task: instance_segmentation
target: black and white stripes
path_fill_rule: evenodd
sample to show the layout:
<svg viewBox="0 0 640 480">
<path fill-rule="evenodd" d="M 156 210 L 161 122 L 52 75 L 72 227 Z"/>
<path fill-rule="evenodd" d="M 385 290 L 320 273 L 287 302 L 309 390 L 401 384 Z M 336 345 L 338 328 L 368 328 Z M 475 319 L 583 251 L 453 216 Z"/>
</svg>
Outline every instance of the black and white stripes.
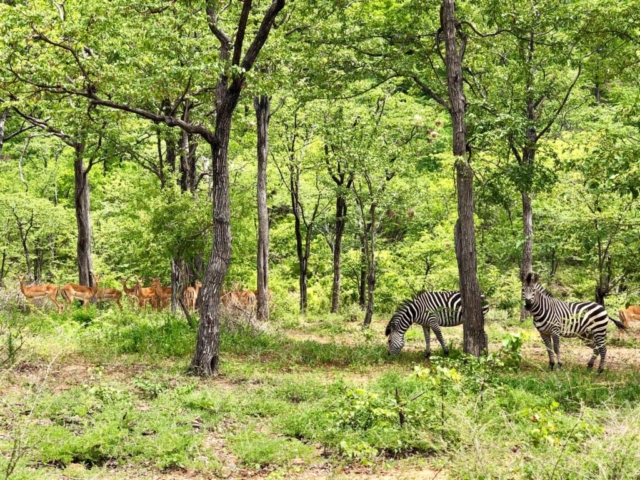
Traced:
<svg viewBox="0 0 640 480">
<path fill-rule="evenodd" d="M 449 351 L 444 341 L 440 328 L 460 325 L 462 321 L 461 312 L 461 296 L 459 291 L 444 291 L 442 292 L 422 292 L 411 300 L 407 301 L 395 312 L 386 328 L 386 333 L 388 337 L 388 353 L 394 355 L 400 353 L 405 343 L 404 338 L 405 333 L 412 324 L 417 323 L 423 327 L 426 345 L 426 357 L 430 357 L 430 330 L 433 330 L 443 349 L 444 354 L 448 355 Z M 489 311 L 489 306 L 483 306 L 483 316 Z"/>
<path fill-rule="evenodd" d="M 615 323 L 618 328 L 624 329 L 624 325 L 608 315 L 604 307 L 594 302 L 566 302 L 553 298 L 538 282 L 538 276 L 529 273 L 522 288 L 522 295 L 526 308 L 532 312 L 534 324 L 541 336 L 548 351 L 549 363 L 551 369 L 555 366 L 554 353 L 559 369 L 562 364 L 560 356 L 559 343 L 559 337 L 578 337 L 586 340 L 593 350 L 593 354 L 588 363 L 588 368 L 592 368 L 598 355 L 600 356 L 598 372 L 602 372 L 604 367 L 606 355 L 606 338 L 607 326 L 610 319 Z"/>
</svg>

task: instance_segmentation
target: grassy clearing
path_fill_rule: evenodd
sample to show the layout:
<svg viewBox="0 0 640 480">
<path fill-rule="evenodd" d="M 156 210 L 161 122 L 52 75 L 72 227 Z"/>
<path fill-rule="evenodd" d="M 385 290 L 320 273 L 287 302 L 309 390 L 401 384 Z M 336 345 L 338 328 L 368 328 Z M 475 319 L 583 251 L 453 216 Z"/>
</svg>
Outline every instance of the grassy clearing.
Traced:
<svg viewBox="0 0 640 480">
<path fill-rule="evenodd" d="M 489 328 L 492 355 L 478 362 L 461 355 L 459 328 L 443 332 L 454 348 L 450 358 L 443 358 L 434 344 L 432 361 L 426 363 L 420 329 L 411 329 L 405 351 L 398 357 L 388 357 L 384 345 L 384 319 L 378 319 L 369 332 L 363 332 L 356 323 L 337 317 L 274 321 L 264 333 L 226 325 L 222 338 L 222 377 L 205 381 L 185 375 L 196 333 L 181 319 L 163 315 L 93 309 L 73 312 L 70 316 L 51 314 L 6 314 L 1 318 L 0 385 L 4 393 L 0 405 L 0 478 L 59 478 L 62 474 L 73 478 L 228 477 L 308 478 L 313 477 L 349 478 L 350 472 L 379 477 L 431 478 L 442 469 L 439 478 L 636 478 L 640 473 L 640 454 L 636 444 L 640 433 L 640 378 L 636 363 L 616 364 L 617 349 L 637 347 L 634 337 L 611 343 L 612 368 L 599 377 L 583 367 L 589 351 L 576 343 L 564 342 L 567 352 L 566 370 L 548 373 L 538 338 L 525 326 L 496 321 Z"/>
</svg>

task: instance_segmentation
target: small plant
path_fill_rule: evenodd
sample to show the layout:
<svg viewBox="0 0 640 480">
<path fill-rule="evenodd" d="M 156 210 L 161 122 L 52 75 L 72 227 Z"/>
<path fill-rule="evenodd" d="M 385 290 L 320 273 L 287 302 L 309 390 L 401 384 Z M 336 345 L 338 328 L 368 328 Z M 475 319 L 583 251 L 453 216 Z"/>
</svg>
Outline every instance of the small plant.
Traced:
<svg viewBox="0 0 640 480">
<path fill-rule="evenodd" d="M 502 347 L 500 351 L 500 355 L 505 365 L 516 369 L 520 366 L 522 359 L 522 347 L 524 340 L 524 335 L 520 332 L 515 333 L 507 333 L 503 336 L 502 343 Z"/>
<path fill-rule="evenodd" d="M 133 385 L 141 391 L 144 398 L 151 399 L 155 399 L 163 392 L 167 389 L 166 384 L 160 382 L 156 382 L 140 378 L 133 379 Z"/>
</svg>

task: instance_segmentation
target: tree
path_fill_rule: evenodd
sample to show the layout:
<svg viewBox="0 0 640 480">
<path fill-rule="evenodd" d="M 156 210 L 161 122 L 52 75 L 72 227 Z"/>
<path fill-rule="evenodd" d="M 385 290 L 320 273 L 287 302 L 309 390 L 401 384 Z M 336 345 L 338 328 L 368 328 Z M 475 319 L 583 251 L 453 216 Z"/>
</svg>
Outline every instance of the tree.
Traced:
<svg viewBox="0 0 640 480">
<path fill-rule="evenodd" d="M 270 115 L 270 98 L 266 95 L 254 96 L 254 108 L 256 113 L 257 127 L 257 200 L 258 222 L 257 269 L 257 320 L 268 320 L 269 316 L 269 223 L 267 203 L 267 171 L 268 149 L 268 131 Z"/>
<path fill-rule="evenodd" d="M 444 38 L 448 93 L 453 132 L 453 153 L 455 158 L 456 180 L 458 195 L 458 219 L 454 233 L 459 274 L 460 289 L 462 302 L 462 316 L 464 320 L 464 351 L 479 357 L 485 345 L 485 337 L 480 290 L 477 275 L 477 261 L 474 219 L 473 174 L 467 154 L 469 147 L 468 143 L 465 117 L 466 105 L 462 64 L 467 40 L 455 15 L 454 0 L 443 0 L 441 12 L 441 26 Z"/>
</svg>

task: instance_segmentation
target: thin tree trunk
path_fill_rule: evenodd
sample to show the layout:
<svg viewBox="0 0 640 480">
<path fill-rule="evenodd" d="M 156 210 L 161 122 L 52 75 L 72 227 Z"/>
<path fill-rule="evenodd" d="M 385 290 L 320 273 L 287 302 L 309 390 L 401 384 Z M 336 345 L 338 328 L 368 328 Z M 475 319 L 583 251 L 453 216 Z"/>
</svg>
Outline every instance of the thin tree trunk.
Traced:
<svg viewBox="0 0 640 480">
<path fill-rule="evenodd" d="M 257 320 L 269 320 L 269 290 L 268 286 L 269 270 L 269 224 L 267 202 L 267 171 L 268 149 L 268 133 L 270 110 L 270 100 L 268 96 L 263 95 L 254 97 L 254 106 L 257 122 L 257 200 L 258 222 L 257 269 Z"/>
<path fill-rule="evenodd" d="M 341 248 L 344 231 L 346 223 L 347 207 L 346 200 L 343 196 L 339 194 L 336 200 L 336 215 L 335 236 L 333 248 L 333 272 L 332 295 L 332 300 L 331 313 L 338 313 L 340 308 L 341 278 Z"/>
<path fill-rule="evenodd" d="M 74 201 L 77 224 L 77 259 L 79 282 L 80 285 L 92 286 L 91 238 L 90 211 L 90 195 L 88 177 L 88 173 L 84 163 L 84 144 L 78 144 L 75 148 L 74 173 L 75 189 Z"/>
<path fill-rule="evenodd" d="M 4 142 L 5 126 L 6 121 L 8 113 L 8 108 L 5 108 L 0 116 L 0 159 L 2 158 L 2 154 Z"/>
<path fill-rule="evenodd" d="M 373 315 L 374 303 L 374 295 L 376 280 L 375 244 L 376 220 L 375 215 L 376 205 L 372 204 L 369 209 L 370 223 L 368 227 L 369 232 L 365 232 L 365 250 L 367 261 L 367 280 L 366 284 L 367 292 L 367 297 L 364 324 L 367 328 L 371 323 Z M 370 234 L 370 239 L 366 239 L 366 234 Z"/>
<path fill-rule="evenodd" d="M 459 274 L 460 289 L 462 300 L 462 309 L 464 345 L 464 352 L 479 356 L 484 348 L 485 338 L 480 291 L 477 275 L 476 243 L 474 221 L 473 172 L 468 162 L 465 114 L 466 104 L 463 88 L 462 55 L 463 55 L 465 38 L 461 36 L 462 45 L 458 45 L 454 0 L 443 0 L 441 15 L 442 29 L 444 34 L 446 51 L 445 58 L 450 109 L 453 129 L 453 153 L 456 158 L 456 175 L 458 198 L 458 219 L 454 233 Z"/>
</svg>

